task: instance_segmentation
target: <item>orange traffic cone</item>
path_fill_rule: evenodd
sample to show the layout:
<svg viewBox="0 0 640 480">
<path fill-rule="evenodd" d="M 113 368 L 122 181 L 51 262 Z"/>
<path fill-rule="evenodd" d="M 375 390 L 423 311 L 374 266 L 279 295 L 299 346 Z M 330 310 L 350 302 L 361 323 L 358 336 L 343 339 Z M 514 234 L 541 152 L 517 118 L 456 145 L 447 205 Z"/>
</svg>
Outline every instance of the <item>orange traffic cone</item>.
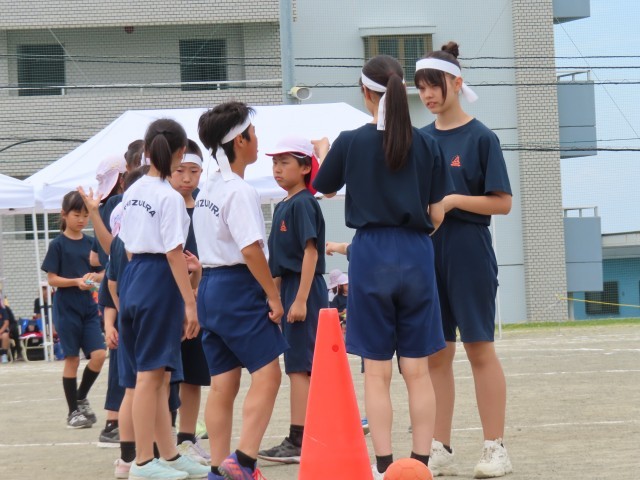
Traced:
<svg viewBox="0 0 640 480">
<path fill-rule="evenodd" d="M 301 456 L 299 480 L 372 480 L 372 474 L 356 398 L 342 334 L 337 309 L 321 309 L 316 341 Z"/>
</svg>

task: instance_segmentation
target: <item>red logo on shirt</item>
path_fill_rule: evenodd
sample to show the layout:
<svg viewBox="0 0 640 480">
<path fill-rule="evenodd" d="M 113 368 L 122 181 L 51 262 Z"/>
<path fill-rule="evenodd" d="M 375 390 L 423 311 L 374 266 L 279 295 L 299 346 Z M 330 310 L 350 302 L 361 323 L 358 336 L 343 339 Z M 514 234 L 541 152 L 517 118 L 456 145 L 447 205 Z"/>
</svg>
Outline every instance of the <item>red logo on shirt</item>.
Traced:
<svg viewBox="0 0 640 480">
<path fill-rule="evenodd" d="M 454 156 L 450 164 L 451 167 L 461 167 L 460 155 L 457 155 L 455 156 Z"/>
<path fill-rule="evenodd" d="M 284 220 L 282 220 L 280 227 L 280 231 L 283 232 L 287 232 L 287 228 Z"/>
</svg>

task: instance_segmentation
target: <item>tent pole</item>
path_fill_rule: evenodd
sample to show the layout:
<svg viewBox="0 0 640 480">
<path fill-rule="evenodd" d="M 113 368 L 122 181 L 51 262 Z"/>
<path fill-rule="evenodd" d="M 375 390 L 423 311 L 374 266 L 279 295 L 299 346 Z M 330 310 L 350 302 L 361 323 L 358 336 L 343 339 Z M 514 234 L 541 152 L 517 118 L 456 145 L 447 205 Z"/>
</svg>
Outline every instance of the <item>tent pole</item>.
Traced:
<svg viewBox="0 0 640 480">
<path fill-rule="evenodd" d="M 54 358 L 53 355 L 53 341 L 52 320 L 51 315 L 47 315 L 46 319 L 45 328 L 45 361 L 50 361 Z M 45 211 L 44 216 L 45 238 L 45 244 L 48 250 L 50 242 L 49 236 L 48 221 L 48 213 L 49 212 Z M 51 303 L 49 307 L 51 313 Z"/>
<path fill-rule="evenodd" d="M 47 333 L 47 328 L 45 310 L 41 289 L 41 275 L 40 271 L 41 259 L 39 243 L 39 232 L 37 224 L 37 217 L 35 207 L 32 211 L 32 226 L 36 257 L 36 274 L 38 293 L 40 300 L 40 312 L 44 331 L 43 334 L 43 345 L 45 358 L 46 362 L 48 360 Z M 22 355 L 26 355 L 25 351 Z"/>
</svg>

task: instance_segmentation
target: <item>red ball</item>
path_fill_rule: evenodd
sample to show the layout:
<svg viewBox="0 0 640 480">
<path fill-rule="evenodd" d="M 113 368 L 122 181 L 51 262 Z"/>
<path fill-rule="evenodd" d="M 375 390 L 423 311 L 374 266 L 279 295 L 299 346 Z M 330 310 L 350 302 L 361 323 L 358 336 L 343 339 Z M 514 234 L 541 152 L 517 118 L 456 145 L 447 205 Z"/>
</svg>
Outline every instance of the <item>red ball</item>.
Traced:
<svg viewBox="0 0 640 480">
<path fill-rule="evenodd" d="M 388 467 L 384 475 L 384 480 L 433 480 L 432 474 L 428 467 L 418 460 L 410 458 L 404 458 L 396 461 Z"/>
</svg>

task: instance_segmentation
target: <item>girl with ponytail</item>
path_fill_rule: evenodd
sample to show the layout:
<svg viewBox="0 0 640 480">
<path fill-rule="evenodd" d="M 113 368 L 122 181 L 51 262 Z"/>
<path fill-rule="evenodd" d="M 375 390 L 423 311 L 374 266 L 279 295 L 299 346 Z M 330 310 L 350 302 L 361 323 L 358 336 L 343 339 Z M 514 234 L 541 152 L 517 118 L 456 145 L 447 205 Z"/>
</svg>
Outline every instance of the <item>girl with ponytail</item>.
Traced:
<svg viewBox="0 0 640 480">
<path fill-rule="evenodd" d="M 408 392 L 413 431 L 412 456 L 427 464 L 433 435 L 435 411 L 435 397 L 428 371 L 428 357 L 445 346 L 442 329 L 436 285 L 432 243 L 430 237 L 443 219 L 442 200 L 451 189 L 439 148 L 434 140 L 411 126 L 402 68 L 395 58 L 382 55 L 373 58 L 363 66 L 360 81 L 365 104 L 374 121 L 352 131 L 341 132 L 329 151 L 327 141 L 316 142 L 316 155 L 324 160 L 313 185 L 317 190 L 330 196 L 346 185 L 345 217 L 347 226 L 357 230 L 352 243 L 349 270 L 350 287 L 348 292 L 349 322 L 346 334 L 347 352 L 364 357 L 365 387 L 365 404 L 377 462 L 372 467 L 374 479 L 382 479 L 387 467 L 393 462 L 391 439 L 392 409 L 390 397 L 391 359 L 397 353 Z"/>
</svg>

